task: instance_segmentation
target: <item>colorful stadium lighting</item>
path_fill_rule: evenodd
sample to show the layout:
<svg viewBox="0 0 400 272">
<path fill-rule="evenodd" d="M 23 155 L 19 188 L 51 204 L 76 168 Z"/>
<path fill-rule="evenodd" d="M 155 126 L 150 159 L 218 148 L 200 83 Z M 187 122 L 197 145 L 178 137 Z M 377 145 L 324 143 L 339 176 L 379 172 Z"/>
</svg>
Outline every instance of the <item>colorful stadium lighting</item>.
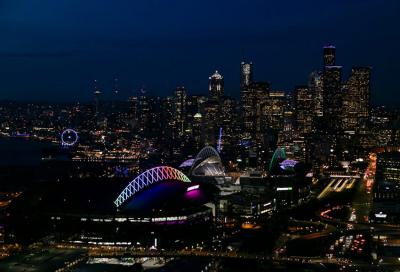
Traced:
<svg viewBox="0 0 400 272">
<path fill-rule="evenodd" d="M 195 186 L 191 186 L 187 188 L 187 192 L 199 189 L 199 185 L 193 185 Z"/>
</svg>

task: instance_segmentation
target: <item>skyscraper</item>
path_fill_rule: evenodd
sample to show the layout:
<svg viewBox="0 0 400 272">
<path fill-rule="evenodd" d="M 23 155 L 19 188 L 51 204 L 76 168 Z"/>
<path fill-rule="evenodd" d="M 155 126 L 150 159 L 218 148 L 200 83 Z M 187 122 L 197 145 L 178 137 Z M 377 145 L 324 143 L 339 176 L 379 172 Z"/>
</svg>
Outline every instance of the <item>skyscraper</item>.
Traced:
<svg viewBox="0 0 400 272">
<path fill-rule="evenodd" d="M 325 126 L 328 131 L 336 133 L 341 129 L 342 104 L 343 100 L 342 83 L 342 66 L 325 66 L 323 74 L 323 115 L 325 122 Z"/>
<path fill-rule="evenodd" d="M 246 91 L 242 94 L 242 112 L 244 133 L 248 136 L 254 137 L 256 133 L 260 133 L 264 129 L 265 119 L 264 121 L 265 113 L 265 108 L 268 97 L 269 91 L 269 84 L 266 82 L 251 82 L 250 85 L 245 87 Z"/>
<path fill-rule="evenodd" d="M 358 102 L 358 118 L 368 118 L 370 110 L 370 91 L 371 71 L 371 67 L 356 67 L 352 69 L 350 78 L 348 84 L 350 91 L 356 93 Z"/>
<path fill-rule="evenodd" d="M 181 86 L 176 88 L 174 97 L 175 103 L 174 115 L 175 127 L 177 131 L 179 136 L 182 136 L 184 132 L 185 128 L 186 108 L 186 103 L 187 95 L 185 87 Z"/>
<path fill-rule="evenodd" d="M 223 97 L 221 112 L 221 118 L 220 126 L 222 129 L 222 146 L 225 146 L 229 144 L 233 143 L 234 134 L 235 123 L 236 119 L 235 110 L 236 103 L 234 99 L 230 97 Z"/>
<path fill-rule="evenodd" d="M 218 99 L 223 96 L 224 92 L 224 80 L 222 75 L 217 71 L 215 71 L 215 73 L 211 76 L 209 78 L 209 93 L 210 97 Z"/>
<path fill-rule="evenodd" d="M 336 47 L 332 45 L 328 45 L 323 47 L 323 60 L 324 66 L 331 66 L 335 65 L 336 49 Z"/>
<path fill-rule="evenodd" d="M 253 66 L 252 62 L 246 63 L 248 62 L 241 62 L 241 80 L 240 82 L 241 90 L 243 90 L 243 88 L 250 85 L 250 84 L 253 80 L 253 70 L 252 66 Z"/>
<path fill-rule="evenodd" d="M 296 109 L 295 114 L 296 117 L 295 122 L 296 128 L 298 133 L 301 134 L 311 133 L 313 128 L 314 105 L 313 104 L 313 96 L 310 90 L 307 86 L 297 86 L 294 93 L 295 109 Z"/>
<path fill-rule="evenodd" d="M 317 117 L 322 117 L 323 115 L 323 76 L 322 72 L 318 71 L 315 71 L 310 74 L 308 87 L 311 92 L 313 96 L 314 114 Z"/>
<path fill-rule="evenodd" d="M 284 92 L 282 91 L 270 91 L 268 97 L 266 105 L 264 109 L 265 111 L 266 126 L 277 131 L 279 131 L 283 130 L 284 124 L 284 114 L 286 106 L 286 96 Z"/>
<path fill-rule="evenodd" d="M 241 113 L 243 124 L 243 131 L 247 138 L 251 130 L 252 130 L 253 124 L 252 125 L 254 112 L 253 113 L 254 95 L 250 89 L 250 85 L 253 80 L 252 63 L 242 62 L 241 61 L 240 78 L 240 90 L 241 100 L 240 98 Z"/>
</svg>

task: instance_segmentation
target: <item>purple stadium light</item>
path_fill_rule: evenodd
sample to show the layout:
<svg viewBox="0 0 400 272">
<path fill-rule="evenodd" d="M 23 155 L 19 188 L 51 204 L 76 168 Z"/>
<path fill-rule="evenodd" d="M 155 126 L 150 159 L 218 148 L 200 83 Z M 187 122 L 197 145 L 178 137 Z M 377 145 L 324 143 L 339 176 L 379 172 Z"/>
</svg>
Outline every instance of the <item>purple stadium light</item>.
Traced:
<svg viewBox="0 0 400 272">
<path fill-rule="evenodd" d="M 289 168 L 294 168 L 294 167 L 298 162 L 299 161 L 287 159 L 283 161 L 280 164 L 280 168 L 284 170 L 288 169 Z"/>
<path fill-rule="evenodd" d="M 185 160 L 179 167 L 180 168 L 187 167 L 191 167 L 193 165 L 194 161 L 193 157 L 192 159 Z"/>
</svg>

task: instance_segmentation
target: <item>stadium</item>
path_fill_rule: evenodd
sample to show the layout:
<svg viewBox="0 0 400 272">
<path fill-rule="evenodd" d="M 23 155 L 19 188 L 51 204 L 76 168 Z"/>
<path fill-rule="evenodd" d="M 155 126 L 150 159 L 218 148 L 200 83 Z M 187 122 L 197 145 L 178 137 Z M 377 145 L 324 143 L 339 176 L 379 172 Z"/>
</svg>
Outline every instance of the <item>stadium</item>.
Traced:
<svg viewBox="0 0 400 272">
<path fill-rule="evenodd" d="M 218 152 L 212 146 L 207 146 L 202 149 L 198 153 L 195 158 L 188 159 L 179 165 L 179 169 L 188 175 L 192 181 L 196 182 L 218 184 L 224 184 L 226 177 L 224 167 L 220 156 Z"/>
<path fill-rule="evenodd" d="M 151 237 L 155 235 L 160 236 L 165 243 L 178 239 L 185 239 L 188 234 L 197 228 L 211 228 L 213 217 L 213 211 L 211 207 L 218 190 L 211 184 L 192 182 L 187 176 L 177 169 L 167 166 L 160 166 L 146 170 L 129 182 L 125 180 L 103 180 L 38 184 L 11 206 L 8 228 L 10 236 L 18 240 L 30 239 L 30 233 L 24 226 L 30 225 L 34 233 L 39 233 L 43 236 L 53 233 L 57 233 L 58 239 L 65 241 L 85 242 L 94 243 L 108 241 L 133 241 L 146 244 L 150 243 Z M 25 216 L 11 216 L 22 212 Z"/>
</svg>

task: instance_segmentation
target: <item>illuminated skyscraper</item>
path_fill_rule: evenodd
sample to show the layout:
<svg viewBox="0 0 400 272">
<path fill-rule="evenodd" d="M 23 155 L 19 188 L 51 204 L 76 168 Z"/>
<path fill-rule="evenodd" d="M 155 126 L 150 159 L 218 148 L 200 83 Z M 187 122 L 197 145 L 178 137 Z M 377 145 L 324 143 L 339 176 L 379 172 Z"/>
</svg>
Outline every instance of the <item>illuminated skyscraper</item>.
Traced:
<svg viewBox="0 0 400 272">
<path fill-rule="evenodd" d="M 367 67 L 356 67 L 352 69 L 351 74 L 347 82 L 344 84 L 343 89 L 344 96 L 343 103 L 343 128 L 347 130 L 357 131 L 358 130 L 365 127 L 367 121 L 369 116 L 370 107 L 369 103 L 370 99 L 370 86 L 371 68 Z"/>
<path fill-rule="evenodd" d="M 311 133 L 313 128 L 313 121 L 314 111 L 313 100 L 313 96 L 310 90 L 307 86 L 297 86 L 295 90 L 294 98 L 295 104 L 295 123 L 298 134 L 304 134 Z"/>
<path fill-rule="evenodd" d="M 162 132 L 164 136 L 166 139 L 173 138 L 175 130 L 174 111 L 174 106 L 175 102 L 174 97 L 170 96 L 163 98 L 162 101 L 161 107 L 161 111 L 162 117 L 161 115 L 162 129 L 163 127 Z"/>
<path fill-rule="evenodd" d="M 235 135 L 234 130 L 236 122 L 235 123 L 236 119 L 235 111 L 236 103 L 234 99 L 230 97 L 223 97 L 222 100 L 221 115 L 220 128 L 222 128 L 222 146 L 233 143 L 233 139 Z"/>
<path fill-rule="evenodd" d="M 331 45 L 328 45 L 323 47 L 323 60 L 324 66 L 331 66 L 335 65 L 336 50 L 335 46 Z"/>
<path fill-rule="evenodd" d="M 215 146 L 217 142 L 219 125 L 220 125 L 221 113 L 221 108 L 219 102 L 214 99 L 209 99 L 209 100 L 205 102 L 204 109 L 204 136 L 205 144 L 208 145 Z"/>
<path fill-rule="evenodd" d="M 190 134 L 191 144 L 195 150 L 201 149 L 204 145 L 204 141 L 203 124 L 205 122 L 204 117 L 204 105 L 207 97 L 200 95 L 187 96 L 186 109 L 186 130 L 187 134 Z"/>
<path fill-rule="evenodd" d="M 270 91 L 268 97 L 267 102 L 265 108 L 265 114 L 266 126 L 277 131 L 279 131 L 283 130 L 284 124 L 284 113 L 286 106 L 286 96 L 284 92 L 282 91 Z"/>
<path fill-rule="evenodd" d="M 131 122 L 131 126 L 134 128 L 135 128 L 137 124 L 138 110 L 138 97 L 136 96 L 132 96 L 130 97 L 129 98 L 130 118 Z"/>
<path fill-rule="evenodd" d="M 251 132 L 254 132 L 253 126 L 254 120 L 254 102 L 255 96 L 250 87 L 253 80 L 252 63 L 241 62 L 240 77 L 240 95 L 241 95 L 240 99 L 241 113 L 243 126 L 243 130 L 245 137 L 249 137 Z"/>
<path fill-rule="evenodd" d="M 322 72 L 319 71 L 315 71 L 310 74 L 308 86 L 313 96 L 314 114 L 318 117 L 322 117 L 323 115 L 323 77 Z"/>
<path fill-rule="evenodd" d="M 150 136 L 154 137 L 155 133 L 157 132 L 157 128 L 162 127 L 158 119 L 158 115 L 160 108 L 160 97 L 146 95 L 146 91 L 142 89 L 138 99 L 138 117 L 139 131 L 143 137 L 150 137 Z"/>
<path fill-rule="evenodd" d="M 178 87 L 176 88 L 174 97 L 175 103 L 174 117 L 175 123 L 175 127 L 178 132 L 178 133 L 181 137 L 184 133 L 185 128 L 186 110 L 187 95 L 185 87 L 181 86 L 183 87 Z"/>
<path fill-rule="evenodd" d="M 243 88 L 250 85 L 250 84 L 253 80 L 253 75 L 252 66 L 253 66 L 252 62 L 247 63 L 245 62 L 241 62 L 241 80 L 240 82 L 241 90 L 243 90 Z"/>
<path fill-rule="evenodd" d="M 269 84 L 266 82 L 251 82 L 249 86 L 245 86 L 246 91 L 242 92 L 241 103 L 242 108 L 243 126 L 244 132 L 247 138 L 249 136 L 254 137 L 257 133 L 261 133 L 264 128 L 265 120 L 264 122 L 265 112 L 265 107 L 267 102 L 269 91 Z"/>
<path fill-rule="evenodd" d="M 215 73 L 211 76 L 209 78 L 209 93 L 210 97 L 218 99 L 223 96 L 224 92 L 224 80 L 222 75 L 217 72 L 219 71 L 215 71 Z"/>
</svg>

